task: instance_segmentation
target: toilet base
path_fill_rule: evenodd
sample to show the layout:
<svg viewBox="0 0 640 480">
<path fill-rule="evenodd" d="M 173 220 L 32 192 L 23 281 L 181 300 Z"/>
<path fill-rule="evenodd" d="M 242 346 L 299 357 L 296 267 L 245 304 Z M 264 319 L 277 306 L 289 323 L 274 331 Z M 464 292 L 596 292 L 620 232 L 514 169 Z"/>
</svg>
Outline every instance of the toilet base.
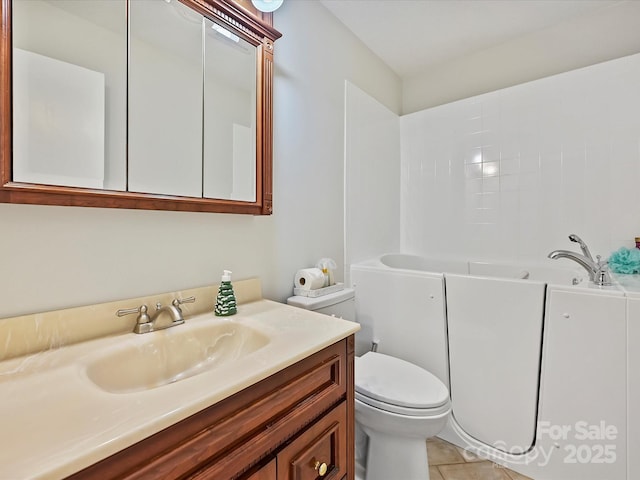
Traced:
<svg viewBox="0 0 640 480">
<path fill-rule="evenodd" d="M 367 427 L 363 427 L 368 436 L 368 449 L 366 463 L 366 480 L 387 480 L 391 479 L 414 480 L 429 480 L 429 473 L 426 440 L 417 438 L 402 438 L 371 430 Z"/>
</svg>

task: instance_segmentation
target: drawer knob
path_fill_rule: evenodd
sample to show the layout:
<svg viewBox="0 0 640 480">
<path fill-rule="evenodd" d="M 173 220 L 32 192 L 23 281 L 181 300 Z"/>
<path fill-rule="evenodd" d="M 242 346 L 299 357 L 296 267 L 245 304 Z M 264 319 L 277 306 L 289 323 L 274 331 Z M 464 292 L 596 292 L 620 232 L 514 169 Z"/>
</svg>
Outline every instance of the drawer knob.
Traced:
<svg viewBox="0 0 640 480">
<path fill-rule="evenodd" d="M 327 464 L 323 462 L 323 463 L 316 461 L 314 467 L 315 470 L 318 471 L 319 476 L 324 476 L 327 472 L 327 468 L 328 470 Z"/>
</svg>

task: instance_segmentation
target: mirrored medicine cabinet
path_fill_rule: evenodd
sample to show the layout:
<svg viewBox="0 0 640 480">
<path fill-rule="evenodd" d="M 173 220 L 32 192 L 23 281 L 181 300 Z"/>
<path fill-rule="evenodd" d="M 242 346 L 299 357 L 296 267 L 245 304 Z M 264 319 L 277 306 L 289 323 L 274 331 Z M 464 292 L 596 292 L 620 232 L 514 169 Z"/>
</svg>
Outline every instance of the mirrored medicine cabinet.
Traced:
<svg viewBox="0 0 640 480">
<path fill-rule="evenodd" d="M 272 214 L 272 107 L 273 43 L 281 35 L 273 28 L 271 15 L 257 11 L 248 0 L 0 0 L 0 202 L 13 203 L 258 214 Z"/>
</svg>

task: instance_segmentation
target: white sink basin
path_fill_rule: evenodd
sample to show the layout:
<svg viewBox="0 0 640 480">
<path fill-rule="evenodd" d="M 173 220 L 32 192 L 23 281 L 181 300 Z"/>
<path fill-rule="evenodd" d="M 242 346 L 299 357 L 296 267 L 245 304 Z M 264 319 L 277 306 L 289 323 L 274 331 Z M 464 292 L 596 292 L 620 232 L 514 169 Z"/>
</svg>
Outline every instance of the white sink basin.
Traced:
<svg viewBox="0 0 640 480">
<path fill-rule="evenodd" d="M 86 369 L 87 377 L 99 387 L 111 393 L 128 393 L 152 389 L 194 376 L 245 357 L 268 344 L 270 339 L 262 333 L 250 327 L 227 320 L 200 322 L 193 324 L 186 323 L 169 329 L 137 336 L 127 345 L 115 347 L 112 351 L 91 362 Z"/>
</svg>

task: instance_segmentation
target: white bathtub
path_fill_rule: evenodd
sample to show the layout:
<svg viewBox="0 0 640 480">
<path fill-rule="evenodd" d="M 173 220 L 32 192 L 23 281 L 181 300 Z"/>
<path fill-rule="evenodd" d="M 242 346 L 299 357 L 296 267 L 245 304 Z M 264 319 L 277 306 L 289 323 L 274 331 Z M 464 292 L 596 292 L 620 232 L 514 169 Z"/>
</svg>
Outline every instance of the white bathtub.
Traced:
<svg viewBox="0 0 640 480">
<path fill-rule="evenodd" d="M 511 279 L 526 279 L 540 281 L 554 285 L 588 287 L 588 276 L 586 271 L 578 266 L 572 267 L 568 260 L 564 265 L 557 260 L 550 260 L 538 263 L 508 263 L 493 261 L 469 260 L 430 258 L 407 254 L 395 253 L 389 253 L 372 260 L 362 263 L 366 265 L 376 265 L 388 268 L 429 272 L 463 274 L 492 277 L 499 277 Z"/>
<path fill-rule="evenodd" d="M 570 400 L 566 393 L 553 395 L 554 389 L 561 391 L 567 381 L 554 379 L 553 371 L 548 376 L 548 385 L 544 398 L 554 399 L 542 405 L 543 359 L 545 350 L 543 339 L 575 311 L 569 322 L 574 322 L 567 334 L 579 338 L 582 319 L 576 317 L 590 314 L 582 306 L 585 300 L 596 305 L 619 305 L 623 295 L 616 286 L 606 289 L 596 288 L 588 282 L 587 272 L 579 266 L 556 260 L 521 264 L 449 258 L 427 258 L 409 254 L 391 253 L 351 266 L 351 277 L 356 293 L 356 313 L 362 329 L 357 340 L 357 353 L 369 348 L 372 340 L 380 340 L 379 351 L 408 360 L 434 373 L 450 388 L 453 408 L 450 425 L 441 436 L 455 443 L 538 479 L 555 479 L 560 472 L 568 479 L 598 478 L 592 465 L 577 465 L 569 474 L 557 455 L 542 471 L 534 462 L 546 440 L 539 432 L 539 421 L 555 420 L 555 411 L 569 418 L 578 399 Z M 547 349 L 562 350 L 561 343 L 547 340 Z M 596 467 L 611 473 L 611 479 L 616 478 L 611 465 Z M 552 361 L 564 364 L 565 357 L 554 354 Z M 601 368 L 601 379 L 611 378 L 606 368 Z M 602 327 L 595 321 L 590 328 L 602 333 Z M 582 418 L 591 419 L 591 411 L 582 411 Z M 551 324 L 544 327 L 551 315 L 555 315 Z M 598 342 L 597 335 L 587 341 Z"/>
</svg>

